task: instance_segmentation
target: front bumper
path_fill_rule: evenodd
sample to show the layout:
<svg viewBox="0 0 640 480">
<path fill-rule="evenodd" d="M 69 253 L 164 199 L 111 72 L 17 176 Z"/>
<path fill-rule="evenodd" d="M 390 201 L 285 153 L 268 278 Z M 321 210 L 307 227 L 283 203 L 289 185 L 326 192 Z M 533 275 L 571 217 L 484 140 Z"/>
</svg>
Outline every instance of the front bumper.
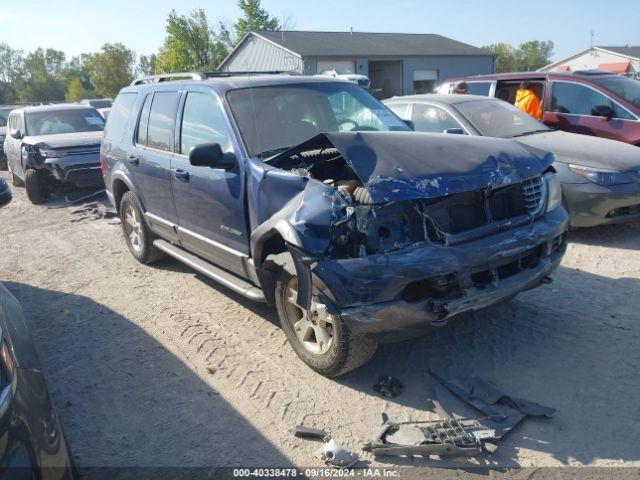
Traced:
<svg viewBox="0 0 640 480">
<path fill-rule="evenodd" d="M 78 188 L 92 187 L 104 185 L 102 174 L 99 164 L 98 154 L 84 154 L 80 155 L 71 155 L 59 158 L 47 158 L 42 166 L 50 171 L 56 180 L 66 185 Z"/>
<path fill-rule="evenodd" d="M 605 224 L 630 222 L 640 220 L 640 183 L 632 183 L 607 187 L 591 183 L 570 184 L 566 183 L 562 184 L 563 193 L 570 215 L 571 226 L 576 228 L 581 227 L 590 227 Z"/>
<path fill-rule="evenodd" d="M 440 322 L 464 312 L 484 308 L 513 296 L 522 291 L 538 286 L 559 264 L 566 249 L 566 234 L 568 226 L 568 217 L 564 208 L 558 208 L 536 222 L 473 241 L 457 245 L 423 244 L 384 255 L 338 260 L 326 259 L 319 261 L 312 270 L 314 287 L 330 300 L 355 333 L 381 333 L 405 331 Z M 442 281 L 449 287 L 435 286 Z"/>
</svg>

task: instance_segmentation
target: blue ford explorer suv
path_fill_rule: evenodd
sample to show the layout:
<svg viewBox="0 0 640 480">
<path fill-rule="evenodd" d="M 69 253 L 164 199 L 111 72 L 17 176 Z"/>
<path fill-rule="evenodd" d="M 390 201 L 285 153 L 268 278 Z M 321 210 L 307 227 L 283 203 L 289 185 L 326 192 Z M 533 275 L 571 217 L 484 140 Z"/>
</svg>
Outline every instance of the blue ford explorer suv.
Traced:
<svg viewBox="0 0 640 480">
<path fill-rule="evenodd" d="M 166 75 L 140 79 L 120 92 L 109 115 L 100 154 L 107 193 L 120 214 L 125 240 L 135 259 L 147 264 L 167 254 L 249 298 L 275 304 L 284 332 L 297 355 L 310 367 L 326 375 L 340 375 L 368 361 L 380 340 L 425 330 L 463 312 L 483 308 L 545 283 L 564 253 L 567 221 L 550 154 L 504 139 L 466 137 L 412 132 L 403 121 L 359 86 L 338 79 L 287 75 L 257 75 L 219 73 Z"/>
</svg>

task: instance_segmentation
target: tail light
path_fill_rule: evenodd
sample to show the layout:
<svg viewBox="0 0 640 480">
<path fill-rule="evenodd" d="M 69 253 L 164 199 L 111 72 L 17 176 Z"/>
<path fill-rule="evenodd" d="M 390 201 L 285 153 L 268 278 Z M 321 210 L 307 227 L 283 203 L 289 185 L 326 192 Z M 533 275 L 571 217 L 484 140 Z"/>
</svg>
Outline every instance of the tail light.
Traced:
<svg viewBox="0 0 640 480">
<path fill-rule="evenodd" d="M 102 151 L 100 151 L 99 156 L 99 163 L 100 169 L 104 177 L 106 174 L 106 169 L 104 163 L 104 157 Z"/>
</svg>

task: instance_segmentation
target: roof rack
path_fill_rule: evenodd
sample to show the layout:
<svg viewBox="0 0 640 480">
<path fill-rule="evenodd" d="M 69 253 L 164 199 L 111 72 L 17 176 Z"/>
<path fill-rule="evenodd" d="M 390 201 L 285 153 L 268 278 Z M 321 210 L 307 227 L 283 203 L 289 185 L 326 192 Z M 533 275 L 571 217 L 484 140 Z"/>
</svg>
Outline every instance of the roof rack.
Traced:
<svg viewBox="0 0 640 480">
<path fill-rule="evenodd" d="M 225 71 L 203 72 L 188 72 L 161 74 L 143 77 L 134 80 L 131 84 L 131 86 L 153 83 L 158 83 L 170 81 L 187 80 L 197 80 L 202 81 L 210 78 L 255 75 L 293 74 L 298 73 L 293 71 L 282 71 L 274 70 L 272 71 Z"/>
</svg>

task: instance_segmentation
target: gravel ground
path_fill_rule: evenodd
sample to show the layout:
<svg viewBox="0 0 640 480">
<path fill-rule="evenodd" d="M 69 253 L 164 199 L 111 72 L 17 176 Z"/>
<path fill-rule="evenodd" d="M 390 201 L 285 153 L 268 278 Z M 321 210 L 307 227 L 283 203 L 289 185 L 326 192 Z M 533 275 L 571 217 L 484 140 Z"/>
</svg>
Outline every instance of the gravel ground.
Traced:
<svg viewBox="0 0 640 480">
<path fill-rule="evenodd" d="M 506 304 L 462 317 L 445 327 L 427 330 L 425 338 L 382 346 L 370 364 L 336 380 L 323 378 L 305 367 L 290 350 L 273 310 L 241 297 L 170 259 L 150 267 L 138 264 L 128 252 L 119 227 L 104 219 L 83 218 L 59 201 L 36 207 L 27 202 L 23 189 L 14 189 L 14 202 L 0 211 L 0 278 L 21 302 L 28 318 L 52 394 L 78 466 L 316 466 L 313 453 L 318 444 L 294 438 L 290 431 L 298 423 L 327 428 L 346 446 L 356 450 L 378 430 L 383 412 L 396 421 L 434 418 L 434 400 L 446 402 L 426 371 L 431 368 L 447 376 L 477 376 L 492 382 L 505 391 L 558 409 L 551 420 L 528 419 L 506 438 L 492 457 L 481 460 L 459 460 L 457 466 L 523 467 L 534 466 L 640 466 L 638 435 L 640 431 L 640 347 L 640 225 L 613 226 L 574 232 L 566 256 L 553 284 L 525 293 Z M 406 385 L 402 396 L 383 400 L 370 388 L 379 375 L 392 374 Z M 376 465 L 452 465 L 420 459 L 376 461 L 364 455 Z"/>
</svg>

